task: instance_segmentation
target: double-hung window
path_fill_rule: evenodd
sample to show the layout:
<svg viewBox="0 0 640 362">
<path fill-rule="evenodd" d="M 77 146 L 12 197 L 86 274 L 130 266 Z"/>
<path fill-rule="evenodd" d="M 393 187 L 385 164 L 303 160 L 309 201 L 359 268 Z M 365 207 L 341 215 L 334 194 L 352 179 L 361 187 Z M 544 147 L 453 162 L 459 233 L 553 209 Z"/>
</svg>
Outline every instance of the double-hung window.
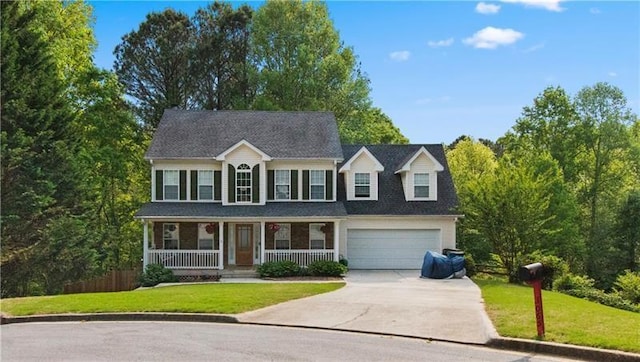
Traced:
<svg viewBox="0 0 640 362">
<path fill-rule="evenodd" d="M 214 232 L 209 233 L 206 226 L 210 224 L 199 223 L 198 226 L 198 250 L 213 250 Z M 211 231 L 213 230 L 208 230 Z"/>
<path fill-rule="evenodd" d="M 198 200 L 213 200 L 213 171 L 209 170 L 198 170 Z"/>
<path fill-rule="evenodd" d="M 163 249 L 179 249 L 179 224 L 175 223 L 163 223 Z"/>
<path fill-rule="evenodd" d="M 325 249 L 325 235 L 323 229 L 324 224 L 309 224 L 309 249 Z"/>
<path fill-rule="evenodd" d="M 179 181 L 180 179 L 178 170 L 164 170 L 163 174 L 164 196 L 164 200 L 179 200 Z"/>
<path fill-rule="evenodd" d="M 275 170 L 275 190 L 276 200 L 290 200 L 290 170 Z"/>
<path fill-rule="evenodd" d="M 429 198 L 429 173 L 414 173 L 414 198 Z"/>
<path fill-rule="evenodd" d="M 355 173 L 354 178 L 354 183 L 355 187 L 354 194 L 356 198 L 360 197 L 365 198 L 370 198 L 370 173 Z"/>
<path fill-rule="evenodd" d="M 291 238 L 291 228 L 290 224 L 279 224 L 280 228 L 275 232 L 274 237 L 274 241 L 275 249 L 279 250 L 290 249 L 291 245 L 290 246 Z"/>
<path fill-rule="evenodd" d="M 236 202 L 251 202 L 251 192 L 252 188 L 251 171 L 250 167 L 246 164 L 242 164 L 237 167 L 236 178 Z"/>
<path fill-rule="evenodd" d="M 310 200 L 325 200 L 325 170 L 310 170 Z"/>
</svg>

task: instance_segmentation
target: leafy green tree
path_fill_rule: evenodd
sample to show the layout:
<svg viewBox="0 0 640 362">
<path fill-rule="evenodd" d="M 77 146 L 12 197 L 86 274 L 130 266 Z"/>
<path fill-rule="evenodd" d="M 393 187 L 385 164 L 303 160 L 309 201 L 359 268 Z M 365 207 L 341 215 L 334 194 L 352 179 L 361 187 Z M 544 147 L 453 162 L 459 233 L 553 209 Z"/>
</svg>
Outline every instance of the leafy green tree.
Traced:
<svg viewBox="0 0 640 362">
<path fill-rule="evenodd" d="M 239 108 L 247 108 L 252 102 L 255 91 L 254 86 L 249 79 L 257 72 L 249 60 L 249 49 L 250 29 L 253 10 L 247 5 L 240 6 L 236 11 L 229 3 L 216 1 L 198 10 L 192 19 L 194 39 L 193 43 L 191 72 L 198 75 L 194 85 L 194 97 L 198 107 L 206 109 L 217 110 Z"/>
<path fill-rule="evenodd" d="M 44 8 L 22 9 L 18 2 L 2 2 L 1 48 L 1 105 L 2 113 L 1 150 L 2 244 L 2 295 L 22 295 L 29 293 L 37 266 L 30 263 L 42 240 L 42 232 L 50 219 L 68 210 L 77 211 L 82 202 L 78 182 L 79 171 L 73 160 L 76 150 L 77 134 L 72 126 L 74 116 L 65 93 L 65 87 L 58 75 L 58 71 L 37 22 Z"/>
<path fill-rule="evenodd" d="M 615 246 L 618 251 L 617 263 L 619 267 L 619 271 L 626 269 L 633 271 L 640 271 L 640 191 L 635 191 L 630 193 L 626 201 L 623 205 L 619 212 L 618 221 L 615 234 Z"/>
<path fill-rule="evenodd" d="M 330 18 L 325 4 L 318 2 L 305 2 L 298 1 L 268 1 L 257 10 L 254 16 L 251 38 L 252 58 L 259 70 L 257 77 L 257 94 L 253 107 L 257 109 L 274 110 L 327 110 L 335 113 L 342 138 L 347 142 L 375 143 L 388 139 L 394 142 L 405 142 L 405 139 L 380 110 L 372 107 L 369 92 L 369 81 L 361 71 L 352 48 L 344 46 Z M 380 135 L 369 133 L 370 129 Z"/>
<path fill-rule="evenodd" d="M 127 94 L 136 99 L 136 113 L 143 122 L 152 129 L 156 127 L 165 109 L 177 107 L 185 109 L 191 107 L 193 92 L 192 81 L 189 70 L 190 40 L 192 36 L 192 23 L 186 14 L 171 9 L 167 9 L 162 12 L 153 12 L 147 15 L 146 20 L 140 24 L 138 29 L 123 36 L 122 41 L 115 49 L 114 54 L 116 58 L 114 69 L 120 81 L 125 87 Z"/>
<path fill-rule="evenodd" d="M 498 166 L 493 174 L 484 174 L 480 179 L 470 183 L 470 190 L 469 201 L 465 208 L 466 216 L 469 220 L 466 226 L 482 235 L 490 242 L 493 252 L 497 254 L 508 273 L 511 281 L 517 281 L 516 273 L 518 260 L 523 256 L 539 248 L 539 240 L 549 233 L 555 232 L 549 226 L 550 218 L 547 213 L 550 202 L 550 196 L 546 191 L 546 175 L 537 175 L 535 169 L 524 163 L 518 163 L 505 156 L 498 161 Z"/>
</svg>

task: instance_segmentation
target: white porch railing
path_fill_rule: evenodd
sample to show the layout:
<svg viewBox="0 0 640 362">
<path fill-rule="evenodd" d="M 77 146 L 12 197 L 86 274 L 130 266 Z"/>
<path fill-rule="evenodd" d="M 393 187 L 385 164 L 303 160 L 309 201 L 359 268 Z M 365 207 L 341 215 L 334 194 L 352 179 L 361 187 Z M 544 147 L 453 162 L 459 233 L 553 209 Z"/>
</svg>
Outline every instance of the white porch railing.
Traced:
<svg viewBox="0 0 640 362">
<path fill-rule="evenodd" d="M 161 264 L 170 269 L 220 269 L 219 257 L 220 253 L 218 250 L 149 250 L 149 264 Z"/>
<path fill-rule="evenodd" d="M 321 260 L 326 260 L 331 261 L 334 257 L 334 249 L 324 249 L 322 250 L 265 250 L 265 262 L 282 261 L 287 260 L 292 261 L 304 267 L 308 266 L 310 263 Z"/>
</svg>

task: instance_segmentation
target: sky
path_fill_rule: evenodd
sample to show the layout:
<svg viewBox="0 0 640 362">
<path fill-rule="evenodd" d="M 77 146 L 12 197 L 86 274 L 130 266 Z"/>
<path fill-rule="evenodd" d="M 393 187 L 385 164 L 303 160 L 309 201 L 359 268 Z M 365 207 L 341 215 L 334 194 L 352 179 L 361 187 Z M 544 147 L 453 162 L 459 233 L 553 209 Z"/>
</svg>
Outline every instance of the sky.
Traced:
<svg viewBox="0 0 640 362">
<path fill-rule="evenodd" d="M 411 143 L 450 143 L 461 135 L 496 140 L 512 128 L 525 106 L 532 105 L 533 99 L 549 86 L 562 86 L 572 97 L 582 88 L 600 82 L 607 82 L 621 89 L 627 98 L 629 107 L 637 114 L 640 107 L 640 1 L 620 1 L 499 0 L 501 1 L 327 1 L 330 16 L 345 46 L 352 47 L 370 81 L 373 104 L 383 110 Z M 94 8 L 95 32 L 98 44 L 93 61 L 100 67 L 112 70 L 114 61 L 113 50 L 125 34 L 137 29 L 147 13 L 172 8 L 193 15 L 198 8 L 206 6 L 209 2 L 189 1 L 89 1 Z M 261 3 L 248 2 L 255 10 Z"/>
</svg>

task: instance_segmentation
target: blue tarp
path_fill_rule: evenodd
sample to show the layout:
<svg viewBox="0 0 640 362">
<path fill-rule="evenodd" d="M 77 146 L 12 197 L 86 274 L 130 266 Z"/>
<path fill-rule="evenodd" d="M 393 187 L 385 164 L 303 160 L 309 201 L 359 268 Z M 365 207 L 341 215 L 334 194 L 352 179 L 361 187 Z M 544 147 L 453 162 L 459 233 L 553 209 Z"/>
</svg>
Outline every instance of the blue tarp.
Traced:
<svg viewBox="0 0 640 362">
<path fill-rule="evenodd" d="M 465 261 L 463 256 L 449 254 L 448 256 L 443 255 L 436 252 L 427 251 L 424 258 L 422 267 L 421 276 L 425 278 L 441 279 L 454 278 L 452 277 L 460 278 L 465 275 L 464 267 Z"/>
</svg>

